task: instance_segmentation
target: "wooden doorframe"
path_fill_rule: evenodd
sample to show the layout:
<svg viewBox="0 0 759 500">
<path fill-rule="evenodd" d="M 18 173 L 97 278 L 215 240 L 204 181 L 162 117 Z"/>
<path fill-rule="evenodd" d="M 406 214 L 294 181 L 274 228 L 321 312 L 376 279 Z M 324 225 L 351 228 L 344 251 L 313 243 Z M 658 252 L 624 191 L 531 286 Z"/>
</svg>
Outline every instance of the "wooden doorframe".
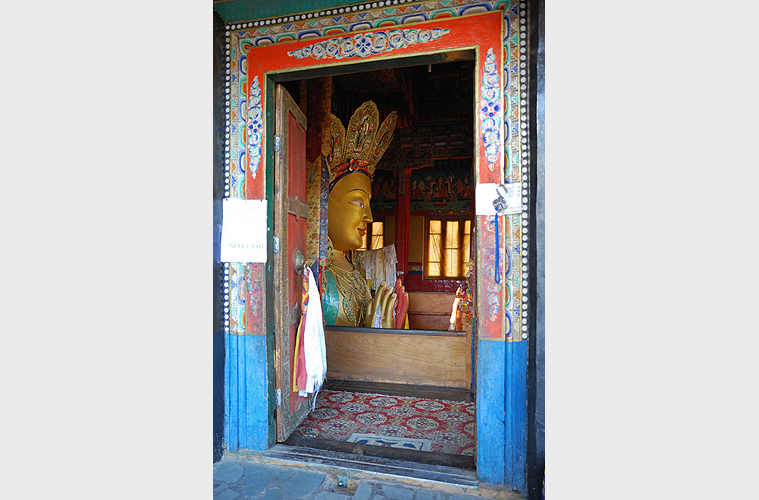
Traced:
<svg viewBox="0 0 759 500">
<path fill-rule="evenodd" d="M 278 101 L 277 89 L 282 83 L 320 77 L 371 71 L 378 69 L 398 68 L 446 62 L 476 60 L 477 52 L 469 47 L 445 53 L 418 54 L 399 60 L 393 60 L 347 63 L 341 65 L 315 69 L 300 69 L 266 74 L 266 99 L 267 109 L 273 109 L 269 130 L 275 130 L 275 134 L 268 134 L 267 139 L 271 144 L 267 149 L 270 153 L 267 157 L 267 171 L 270 164 L 276 170 L 276 155 L 274 151 L 274 136 L 283 136 L 280 124 L 277 119 L 279 115 L 276 105 Z M 282 374 L 279 368 L 281 362 L 286 360 L 281 359 L 281 336 L 274 333 L 274 343 L 276 347 L 273 358 L 267 369 L 275 381 L 275 390 L 281 390 L 283 385 Z M 279 220 L 281 211 L 285 210 L 281 194 L 285 187 L 280 185 L 275 190 L 276 176 L 275 183 L 267 183 L 266 196 L 274 201 L 272 208 L 274 220 Z M 276 304 L 277 291 L 280 286 L 275 269 L 271 269 L 271 281 L 274 285 L 275 293 L 267 303 L 271 302 L 277 331 L 285 332 L 283 320 L 278 314 Z M 287 439 L 282 418 L 275 418 L 276 432 L 276 442 L 282 442 Z M 275 412 L 288 411 L 289 399 L 282 390 L 276 398 L 280 403 Z M 476 347 L 472 345 L 472 365 L 469 370 L 472 377 L 468 386 L 474 389 L 476 376 L 476 366 L 474 354 Z M 280 266 L 285 266 L 286 258 L 282 250 L 276 258 Z M 404 241 L 405 247 L 403 253 L 407 261 L 408 241 Z M 283 139 L 279 147 L 282 151 L 288 146 Z M 280 248 L 286 248 L 286 239 L 281 239 Z M 476 344 L 474 332 L 471 332 L 472 344 Z M 477 156 L 476 142 L 472 155 Z M 406 175 L 407 171 L 401 171 L 399 175 Z M 476 82 L 476 67 L 475 74 L 471 75 Z M 472 114 L 476 122 L 477 113 Z M 407 273 L 407 262 L 403 268 Z M 473 165 L 472 170 L 473 179 L 475 174 Z M 476 110 L 477 102 L 472 103 Z M 476 321 L 476 310 L 473 320 Z M 406 220 L 410 216 L 406 212 Z"/>
<path fill-rule="evenodd" d="M 263 100 L 265 109 L 273 111 L 266 114 L 265 130 L 275 130 L 275 134 L 265 134 L 266 147 L 265 164 L 266 178 L 274 178 L 275 162 L 274 144 L 277 126 L 276 119 L 276 88 L 278 84 L 320 77 L 372 71 L 380 69 L 398 68 L 440 63 L 477 60 L 476 48 L 467 47 L 447 52 L 419 53 L 399 59 L 389 59 L 377 61 L 368 61 L 348 62 L 327 67 L 311 68 L 294 68 L 284 71 L 265 73 Z M 276 415 L 287 404 L 282 393 L 277 397 L 276 390 L 281 387 L 281 377 L 279 367 L 280 360 L 276 349 L 272 349 L 267 357 L 267 371 L 270 382 L 270 415 Z M 281 419 L 274 418 L 270 420 L 274 429 L 270 429 L 271 442 L 282 442 L 282 432 Z M 266 297 L 267 317 L 275 318 L 276 293 Z M 274 325 L 280 325 L 276 321 L 267 329 L 268 345 L 278 346 Z M 265 199 L 275 200 L 275 191 L 273 182 L 265 182 Z M 277 281 L 273 266 L 267 266 L 266 273 L 267 281 L 277 286 Z M 268 220 L 273 221 L 278 213 L 275 203 L 268 203 Z M 268 229 L 273 237 L 273 226 Z M 274 243 L 270 240 L 270 249 Z M 277 407 L 277 401 L 282 405 Z"/>
</svg>

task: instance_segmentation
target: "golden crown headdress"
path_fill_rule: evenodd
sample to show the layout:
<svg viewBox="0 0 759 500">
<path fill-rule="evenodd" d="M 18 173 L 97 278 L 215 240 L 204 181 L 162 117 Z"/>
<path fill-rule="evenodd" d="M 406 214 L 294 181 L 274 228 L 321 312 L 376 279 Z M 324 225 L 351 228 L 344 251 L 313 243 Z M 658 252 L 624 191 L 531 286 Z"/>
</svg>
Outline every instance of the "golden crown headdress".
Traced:
<svg viewBox="0 0 759 500">
<path fill-rule="evenodd" d="M 379 127 L 379 114 L 376 104 L 372 101 L 366 101 L 354 112 L 349 121 L 347 130 L 334 114 L 330 114 L 329 121 L 329 129 L 330 139 L 323 152 L 326 158 L 330 174 L 330 190 L 341 178 L 350 173 L 360 171 L 372 178 L 376 166 L 392 140 L 397 121 L 397 112 L 392 110 Z"/>
</svg>

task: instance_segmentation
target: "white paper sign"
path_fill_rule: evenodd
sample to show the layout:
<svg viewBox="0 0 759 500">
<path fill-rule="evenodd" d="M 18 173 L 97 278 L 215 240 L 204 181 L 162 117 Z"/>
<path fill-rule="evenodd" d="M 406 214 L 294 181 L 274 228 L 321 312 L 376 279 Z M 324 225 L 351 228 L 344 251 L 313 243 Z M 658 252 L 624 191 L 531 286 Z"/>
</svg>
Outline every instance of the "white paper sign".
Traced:
<svg viewBox="0 0 759 500">
<path fill-rule="evenodd" d="M 223 199 L 222 228 L 220 256 L 222 262 L 267 262 L 267 200 L 246 200 L 235 198 Z"/>
<path fill-rule="evenodd" d="M 504 215 L 519 214 L 522 212 L 521 191 L 521 183 L 507 184 L 484 183 L 476 185 L 475 192 L 475 211 L 476 215 L 496 215 L 496 204 L 499 206 L 499 214 Z M 495 205 L 493 201 L 498 201 Z"/>
</svg>

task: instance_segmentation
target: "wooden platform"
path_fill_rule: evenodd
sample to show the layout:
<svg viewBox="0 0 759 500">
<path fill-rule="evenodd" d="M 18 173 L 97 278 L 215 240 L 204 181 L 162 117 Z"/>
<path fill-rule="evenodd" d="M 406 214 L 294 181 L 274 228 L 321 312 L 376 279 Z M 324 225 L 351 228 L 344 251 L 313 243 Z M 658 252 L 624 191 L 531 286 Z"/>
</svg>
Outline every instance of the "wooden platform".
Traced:
<svg viewBox="0 0 759 500">
<path fill-rule="evenodd" d="M 448 330 L 450 323 L 452 308 L 455 298 L 455 293 L 435 292 L 428 292 L 408 291 L 408 314 L 409 328 L 413 329 L 436 330 Z"/>
<path fill-rule="evenodd" d="M 327 354 L 327 378 L 357 381 L 448 387 L 469 388 L 471 384 L 472 339 L 470 331 L 460 331 L 383 329 L 325 326 Z"/>
</svg>

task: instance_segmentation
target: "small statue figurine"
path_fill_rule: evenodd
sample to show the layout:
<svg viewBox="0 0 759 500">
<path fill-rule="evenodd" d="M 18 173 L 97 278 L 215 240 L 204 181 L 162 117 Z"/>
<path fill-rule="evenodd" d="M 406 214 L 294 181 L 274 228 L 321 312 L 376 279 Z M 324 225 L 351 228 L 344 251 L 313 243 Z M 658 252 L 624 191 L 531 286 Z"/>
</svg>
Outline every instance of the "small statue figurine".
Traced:
<svg viewBox="0 0 759 500">
<path fill-rule="evenodd" d="M 368 226 L 373 220 L 370 204 L 371 194 L 371 182 L 376 165 L 391 142 L 398 115 L 393 111 L 379 127 L 379 113 L 374 102 L 366 101 L 356 110 L 350 120 L 347 131 L 335 115 L 330 115 L 330 148 L 324 151 L 330 174 L 328 211 L 329 261 L 323 275 L 322 308 L 326 324 L 331 325 L 394 328 L 403 323 L 408 299 L 399 279 L 396 283 L 396 290 L 384 284 L 378 288 L 373 299 L 365 279 L 350 257 L 353 251 L 361 247 Z"/>
</svg>

